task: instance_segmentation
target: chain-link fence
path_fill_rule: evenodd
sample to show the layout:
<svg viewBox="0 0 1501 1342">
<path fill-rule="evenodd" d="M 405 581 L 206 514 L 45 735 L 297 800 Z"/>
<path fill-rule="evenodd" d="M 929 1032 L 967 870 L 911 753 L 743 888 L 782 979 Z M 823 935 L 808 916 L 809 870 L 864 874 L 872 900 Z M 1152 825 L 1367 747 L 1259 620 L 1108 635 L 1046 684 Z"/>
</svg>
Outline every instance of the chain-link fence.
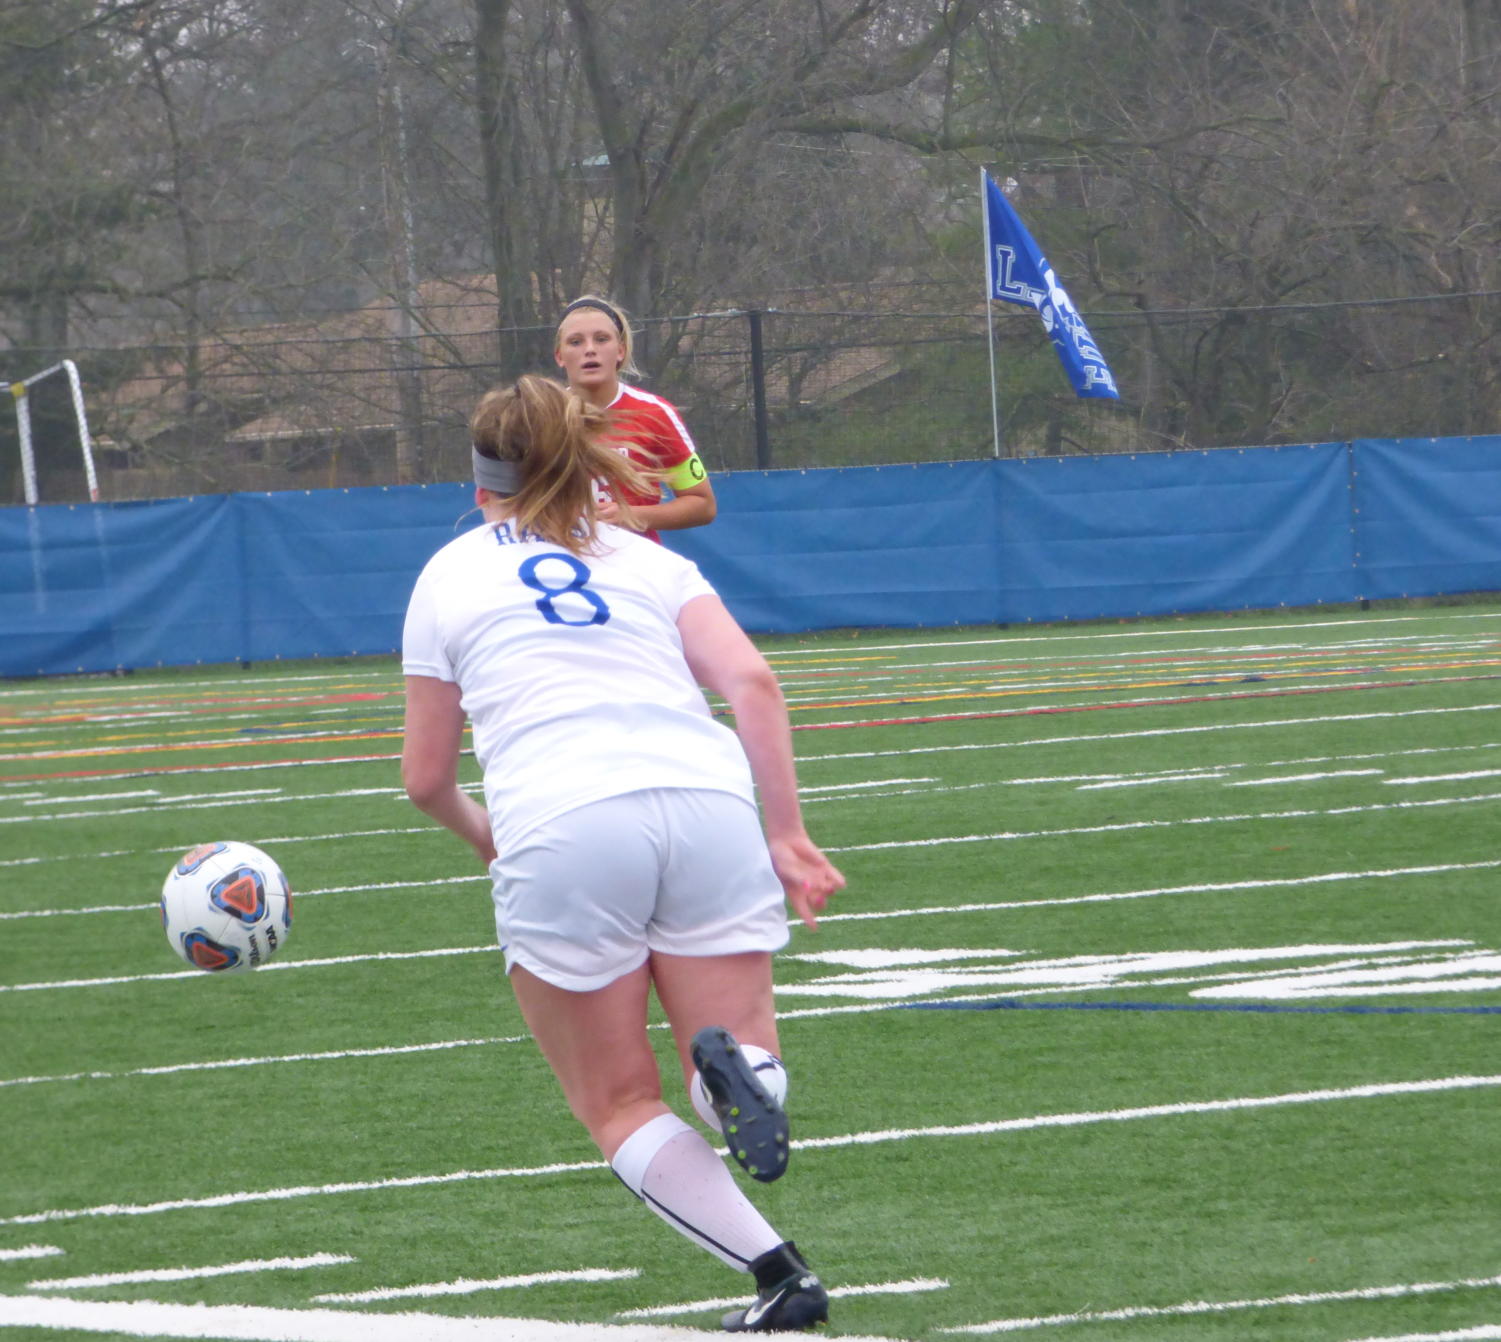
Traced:
<svg viewBox="0 0 1501 1342">
<path fill-rule="evenodd" d="M 645 384 L 678 404 L 711 471 L 827 467 L 1007 456 L 1152 451 L 1183 447 L 1494 432 L 1501 428 L 1496 362 L 1487 339 L 1465 344 L 1454 329 L 1496 330 L 1496 298 L 1484 303 L 1398 305 L 1375 312 L 1353 305 L 1225 314 L 1091 314 L 1090 325 L 1123 390 L 1120 402 L 1075 399 L 1035 313 L 998 307 L 988 334 L 983 309 L 943 312 L 740 310 L 640 322 L 638 342 L 648 367 L 661 370 Z M 307 489 L 467 479 L 467 417 L 477 397 L 500 377 L 494 299 L 473 288 L 439 301 L 427 290 L 419 335 L 393 337 L 390 309 L 373 308 L 316 323 L 254 328 L 185 348 L 157 346 L 69 352 L 82 374 L 102 499 L 113 500 L 241 490 Z M 41 388 L 31 414 L 43 503 L 88 497 L 65 387 Z M 13 424 L 0 425 L 0 502 L 21 502 Z M 0 354 L 14 376 L 27 376 L 25 351 Z M 1405 351 L 1426 349 L 1459 353 L 1414 360 Z M 530 332 L 545 351 L 551 331 Z M 1361 329 L 1380 320 L 1379 338 Z"/>
</svg>

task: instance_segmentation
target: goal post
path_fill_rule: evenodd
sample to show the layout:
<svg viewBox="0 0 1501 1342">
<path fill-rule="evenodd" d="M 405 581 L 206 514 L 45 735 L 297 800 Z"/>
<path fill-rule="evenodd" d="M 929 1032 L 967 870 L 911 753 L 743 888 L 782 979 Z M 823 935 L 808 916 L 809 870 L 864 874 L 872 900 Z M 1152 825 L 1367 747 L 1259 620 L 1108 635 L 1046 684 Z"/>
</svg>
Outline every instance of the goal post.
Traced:
<svg viewBox="0 0 1501 1342">
<path fill-rule="evenodd" d="M 44 379 L 61 373 L 67 377 L 90 500 L 97 503 L 99 497 L 98 484 L 80 378 L 76 364 L 66 359 L 10 386 L 15 401 L 25 499 L 27 506 L 34 506 L 39 502 L 35 455 L 32 438 L 29 399 L 30 389 Z"/>
</svg>

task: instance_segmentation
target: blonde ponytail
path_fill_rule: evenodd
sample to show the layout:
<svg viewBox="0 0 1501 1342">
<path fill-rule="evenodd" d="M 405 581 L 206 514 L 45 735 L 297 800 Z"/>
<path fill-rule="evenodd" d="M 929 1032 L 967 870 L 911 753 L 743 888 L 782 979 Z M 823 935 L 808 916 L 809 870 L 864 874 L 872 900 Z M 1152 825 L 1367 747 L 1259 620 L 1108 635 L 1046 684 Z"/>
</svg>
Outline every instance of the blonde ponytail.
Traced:
<svg viewBox="0 0 1501 1342">
<path fill-rule="evenodd" d="M 595 496 L 600 483 L 612 488 L 617 497 L 624 491 L 651 493 L 661 474 L 643 470 L 605 441 L 612 425 L 609 412 L 595 408 L 550 379 L 525 374 L 513 385 L 492 390 L 482 397 L 470 420 L 473 447 L 480 456 L 520 466 L 520 488 L 505 496 L 511 519 L 519 530 L 533 532 L 577 555 L 589 552 L 597 546 L 599 521 Z M 622 503 L 623 522 L 630 525 L 630 508 Z"/>
</svg>

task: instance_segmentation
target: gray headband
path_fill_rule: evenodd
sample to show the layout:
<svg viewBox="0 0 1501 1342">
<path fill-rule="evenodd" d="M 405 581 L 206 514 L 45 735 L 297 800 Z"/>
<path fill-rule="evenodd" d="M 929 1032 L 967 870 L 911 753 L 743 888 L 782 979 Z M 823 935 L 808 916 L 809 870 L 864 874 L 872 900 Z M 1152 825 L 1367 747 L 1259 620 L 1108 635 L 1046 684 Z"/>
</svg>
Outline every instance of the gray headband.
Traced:
<svg viewBox="0 0 1501 1342">
<path fill-rule="evenodd" d="M 519 493 L 523 482 L 521 463 L 515 460 L 500 460 L 483 455 L 476 449 L 472 447 L 472 465 L 474 484 L 497 494 L 512 495 Z"/>
</svg>

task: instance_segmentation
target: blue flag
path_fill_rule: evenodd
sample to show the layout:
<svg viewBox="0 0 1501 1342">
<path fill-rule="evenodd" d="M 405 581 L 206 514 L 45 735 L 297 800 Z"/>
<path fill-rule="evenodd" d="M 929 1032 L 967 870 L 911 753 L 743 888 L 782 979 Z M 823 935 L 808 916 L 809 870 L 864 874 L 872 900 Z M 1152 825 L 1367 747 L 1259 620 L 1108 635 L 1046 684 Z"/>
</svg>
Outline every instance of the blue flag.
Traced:
<svg viewBox="0 0 1501 1342">
<path fill-rule="evenodd" d="M 1038 312 L 1078 397 L 1115 398 L 1119 395 L 1113 376 L 1078 311 L 1030 234 L 996 182 L 985 172 L 984 177 L 986 219 L 988 297 L 1032 307 Z"/>
</svg>

